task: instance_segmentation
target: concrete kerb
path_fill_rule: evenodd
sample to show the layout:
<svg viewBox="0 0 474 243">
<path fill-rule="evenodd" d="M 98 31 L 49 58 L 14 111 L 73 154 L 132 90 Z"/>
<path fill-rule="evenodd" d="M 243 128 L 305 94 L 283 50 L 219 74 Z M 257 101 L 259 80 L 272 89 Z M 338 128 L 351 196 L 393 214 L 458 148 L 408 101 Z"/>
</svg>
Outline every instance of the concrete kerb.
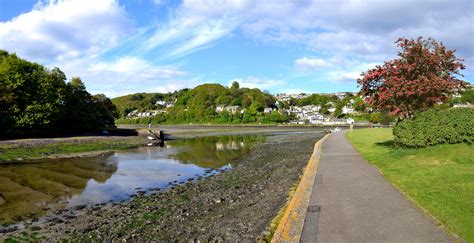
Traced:
<svg viewBox="0 0 474 243">
<path fill-rule="evenodd" d="M 277 227 L 272 239 L 272 242 L 299 242 L 303 228 L 306 215 L 308 208 L 312 190 L 318 167 L 320 162 L 321 148 L 324 141 L 330 134 L 326 135 L 315 144 L 313 152 L 309 160 L 300 182 L 284 214 Z"/>
</svg>

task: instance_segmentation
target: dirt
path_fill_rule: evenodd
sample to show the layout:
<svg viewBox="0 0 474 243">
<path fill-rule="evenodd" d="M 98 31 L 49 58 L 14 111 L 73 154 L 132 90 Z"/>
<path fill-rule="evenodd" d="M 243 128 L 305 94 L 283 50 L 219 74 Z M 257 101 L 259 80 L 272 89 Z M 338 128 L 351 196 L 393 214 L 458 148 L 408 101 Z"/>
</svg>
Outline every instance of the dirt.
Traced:
<svg viewBox="0 0 474 243">
<path fill-rule="evenodd" d="M 289 190 L 297 181 L 312 152 L 313 145 L 324 134 L 320 133 L 305 133 L 303 134 L 288 134 L 272 136 L 263 143 L 255 146 L 250 154 L 234 168 L 211 177 L 205 177 L 180 185 L 176 185 L 171 189 L 148 195 L 138 192 L 136 197 L 131 200 L 119 203 L 89 206 L 84 208 L 75 208 L 62 211 L 41 220 L 41 223 L 32 223 L 23 230 L 5 233 L 4 237 L 19 237 L 18 239 L 38 239 L 59 240 L 63 239 L 129 240 L 210 240 L 235 241 L 258 240 L 268 233 L 270 223 L 287 200 Z"/>
</svg>

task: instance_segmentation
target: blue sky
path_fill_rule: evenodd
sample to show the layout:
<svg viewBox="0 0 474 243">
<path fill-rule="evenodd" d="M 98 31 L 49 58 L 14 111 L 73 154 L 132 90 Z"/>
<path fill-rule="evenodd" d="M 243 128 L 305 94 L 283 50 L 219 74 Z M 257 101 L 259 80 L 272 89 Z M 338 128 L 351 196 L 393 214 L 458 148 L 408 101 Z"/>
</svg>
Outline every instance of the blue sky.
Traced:
<svg viewBox="0 0 474 243">
<path fill-rule="evenodd" d="M 296 0 L 292 1 L 280 0 L 269 1 L 245 0 L 58 0 L 47 1 L 27 0 L 0 0 L 0 48 L 50 67 L 56 66 L 62 69 L 68 77 L 80 76 L 91 93 L 103 93 L 112 97 L 135 92 L 166 92 L 210 82 L 226 85 L 238 80 L 245 87 L 255 87 L 275 93 L 357 91 L 356 80 L 361 72 L 396 56 L 396 49 L 393 42 L 400 37 L 415 38 L 419 36 L 432 37 L 444 43 L 448 48 L 457 50 L 457 55 L 466 60 L 465 80 L 472 82 L 474 75 L 474 0 L 404 0 L 392 1 L 370 0 Z"/>
</svg>

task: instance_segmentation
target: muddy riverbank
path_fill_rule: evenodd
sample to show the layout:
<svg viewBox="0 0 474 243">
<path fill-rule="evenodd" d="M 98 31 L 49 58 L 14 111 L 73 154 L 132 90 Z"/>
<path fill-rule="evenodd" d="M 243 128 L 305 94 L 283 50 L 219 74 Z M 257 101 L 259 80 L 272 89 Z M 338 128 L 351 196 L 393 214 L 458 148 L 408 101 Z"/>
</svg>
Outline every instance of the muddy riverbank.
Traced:
<svg viewBox="0 0 474 243">
<path fill-rule="evenodd" d="M 4 231 L 4 237 L 23 237 L 53 240 L 68 239 L 103 239 L 167 240 L 180 239 L 184 240 L 195 239 L 208 240 L 212 239 L 229 240 L 256 240 L 266 232 L 271 221 L 286 202 L 289 190 L 298 179 L 312 152 L 313 145 L 324 134 L 320 133 L 287 133 L 268 137 L 264 143 L 255 145 L 250 154 L 240 161 L 234 169 L 209 177 L 205 177 L 189 183 L 174 186 L 172 189 L 150 195 L 138 195 L 130 201 L 108 205 L 99 205 L 65 210 L 57 215 L 50 216 L 42 223 L 34 223 L 24 229 L 8 233 Z"/>
</svg>

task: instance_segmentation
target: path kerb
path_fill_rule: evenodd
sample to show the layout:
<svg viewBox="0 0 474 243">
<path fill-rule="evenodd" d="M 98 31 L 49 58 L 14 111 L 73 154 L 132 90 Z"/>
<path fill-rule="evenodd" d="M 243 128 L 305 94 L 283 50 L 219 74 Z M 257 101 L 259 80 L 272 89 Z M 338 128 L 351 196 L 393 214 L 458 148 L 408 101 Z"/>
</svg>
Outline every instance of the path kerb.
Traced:
<svg viewBox="0 0 474 243">
<path fill-rule="evenodd" d="M 328 134 L 315 143 L 313 152 L 309 160 L 299 184 L 283 216 L 278 225 L 271 242 L 299 242 L 303 228 L 305 219 L 307 212 L 314 182 L 317 170 L 320 162 L 321 148 L 324 141 L 331 134 Z"/>
</svg>

